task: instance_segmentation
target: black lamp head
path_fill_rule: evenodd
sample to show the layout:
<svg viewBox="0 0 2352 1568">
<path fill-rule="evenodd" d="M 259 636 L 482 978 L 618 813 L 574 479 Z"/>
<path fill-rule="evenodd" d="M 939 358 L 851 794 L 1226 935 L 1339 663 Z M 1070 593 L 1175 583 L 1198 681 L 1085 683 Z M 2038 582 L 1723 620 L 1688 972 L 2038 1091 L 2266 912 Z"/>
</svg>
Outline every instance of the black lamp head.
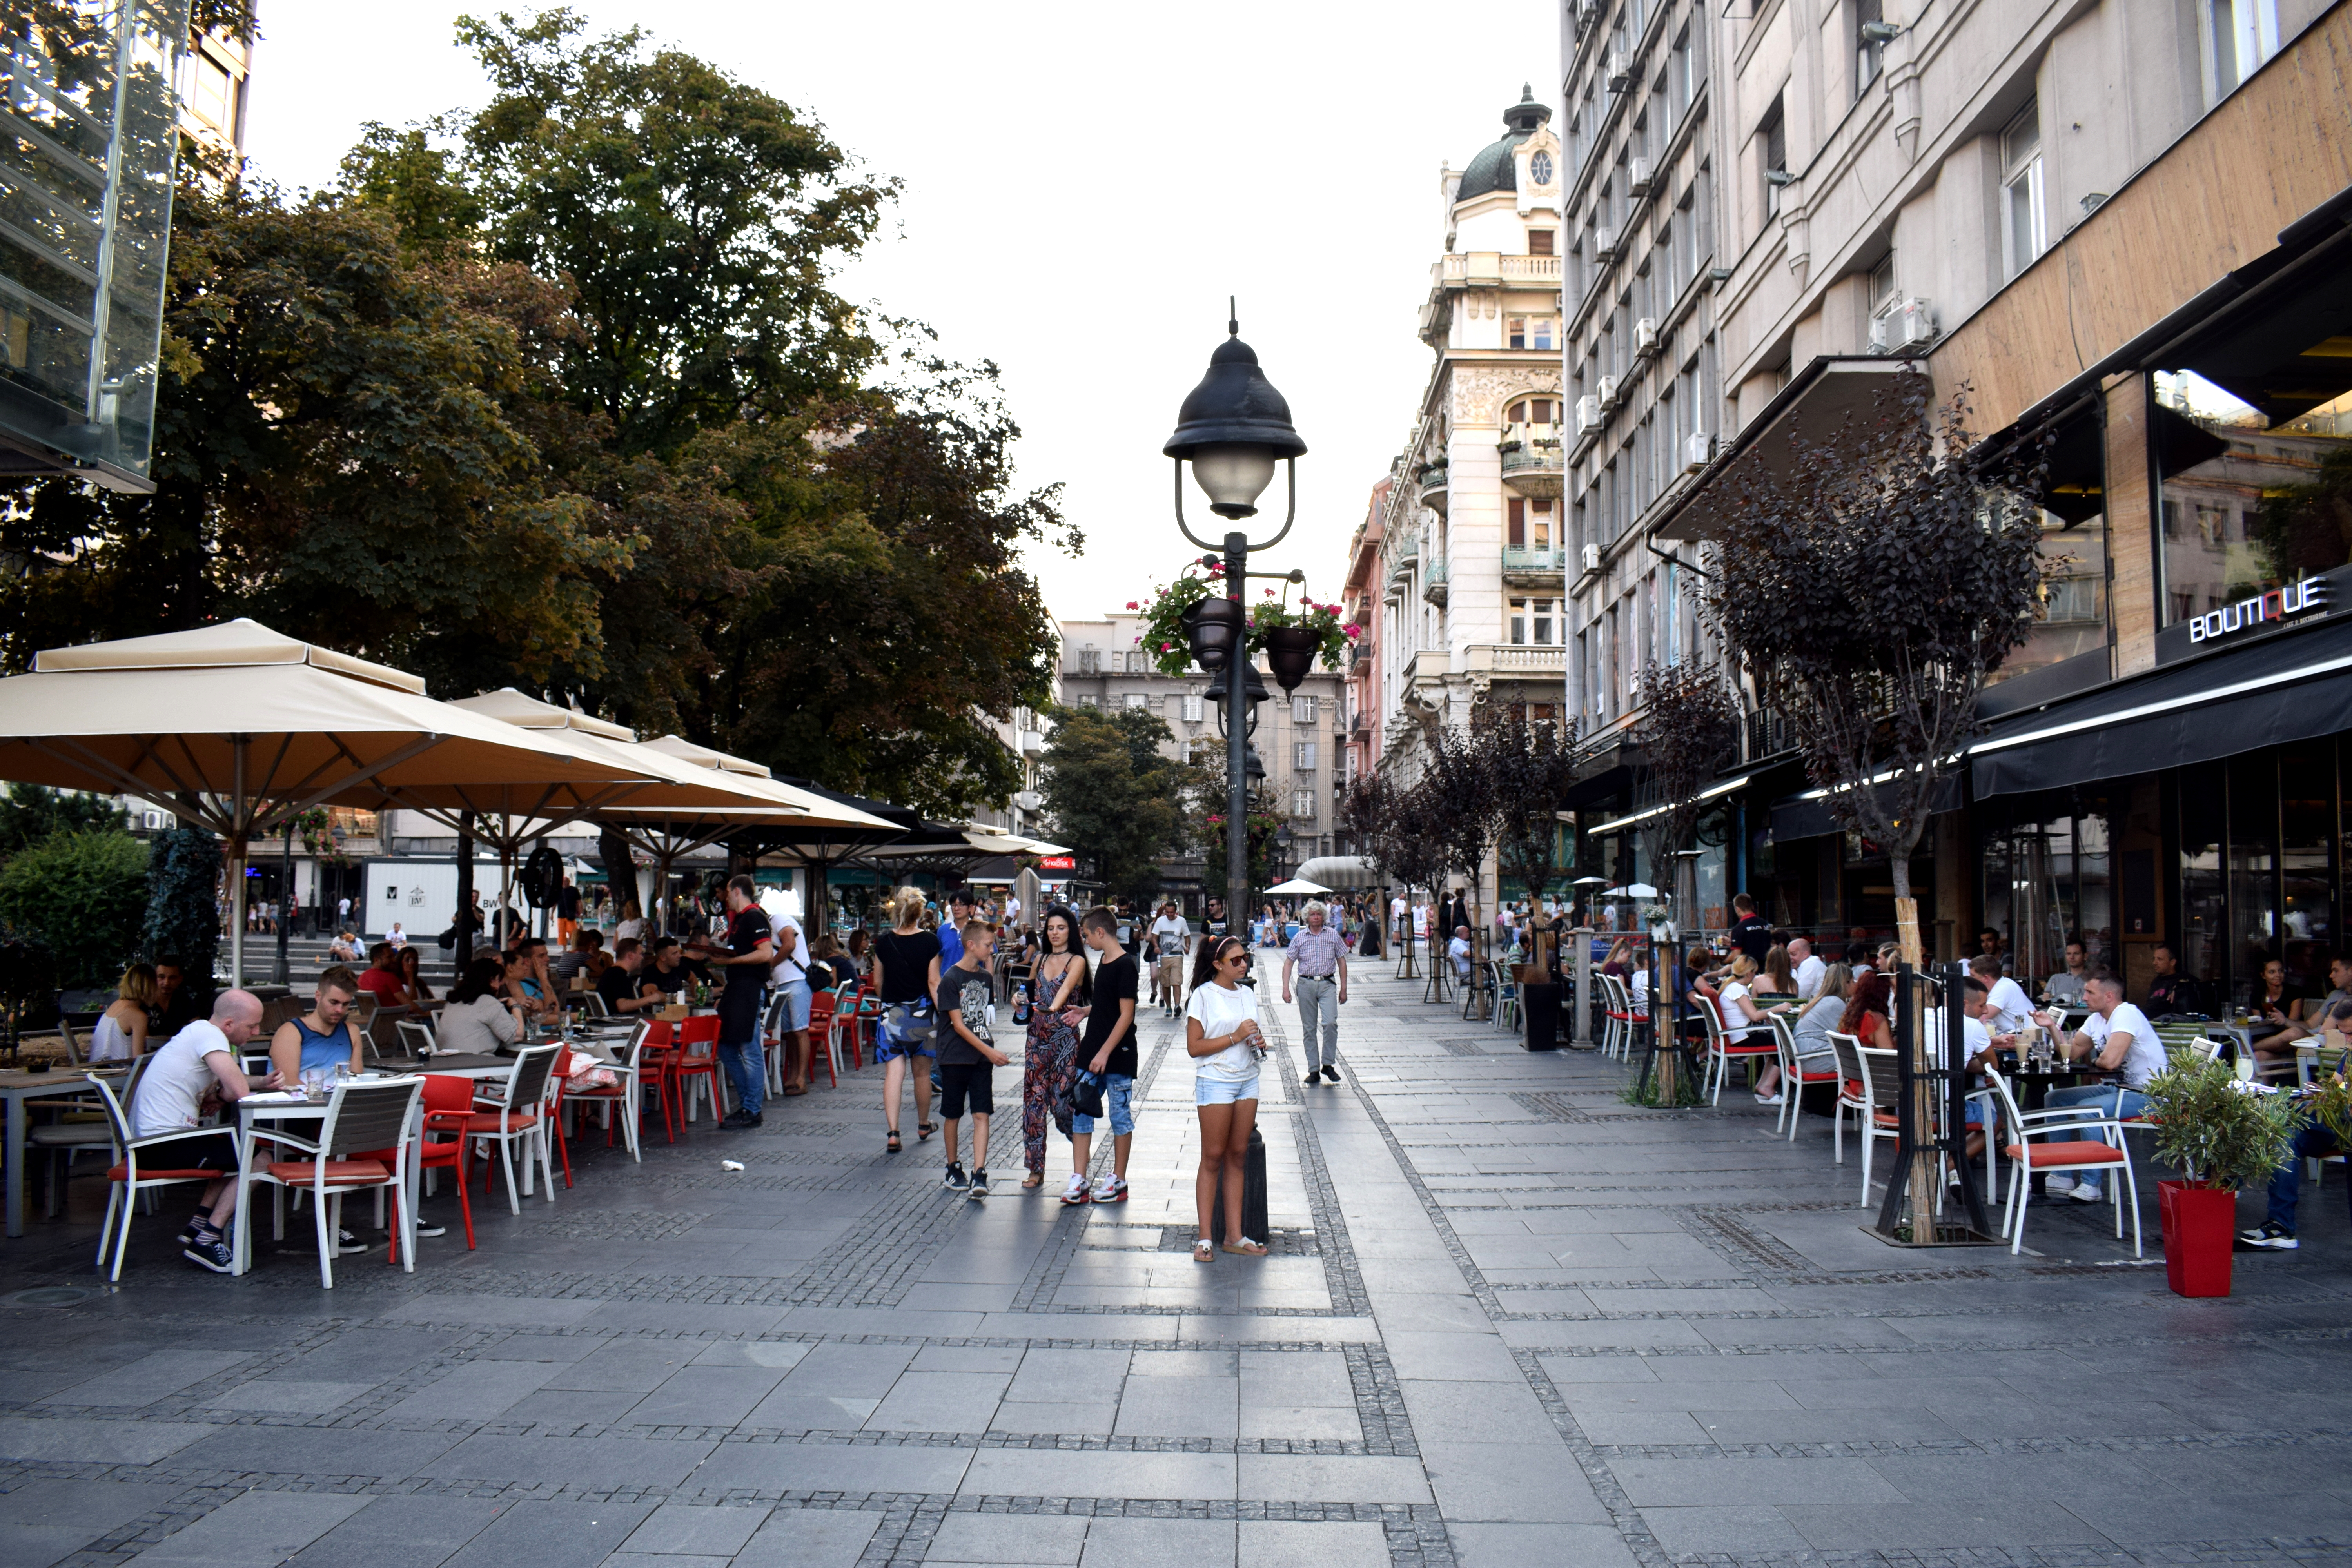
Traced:
<svg viewBox="0 0 2352 1568">
<path fill-rule="evenodd" d="M 1182 403 L 1177 427 L 1163 447 L 1164 455 L 1194 463 L 1194 477 L 1210 498 L 1212 512 L 1231 520 L 1255 515 L 1255 498 L 1270 481 L 1276 462 L 1305 454 L 1306 445 L 1293 426 L 1286 398 L 1265 379 L 1253 350 L 1237 337 L 1237 321 L 1229 321 L 1229 339 L 1214 350 L 1207 374 Z"/>
</svg>

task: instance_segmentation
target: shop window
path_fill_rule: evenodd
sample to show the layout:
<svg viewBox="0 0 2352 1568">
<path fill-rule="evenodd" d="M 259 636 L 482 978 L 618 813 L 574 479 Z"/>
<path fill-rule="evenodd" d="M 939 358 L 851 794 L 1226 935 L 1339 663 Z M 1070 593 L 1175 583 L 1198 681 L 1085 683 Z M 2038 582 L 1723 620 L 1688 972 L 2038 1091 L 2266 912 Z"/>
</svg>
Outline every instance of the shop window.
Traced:
<svg viewBox="0 0 2352 1568">
<path fill-rule="evenodd" d="M 2352 562 L 2352 546 L 2334 520 L 2352 499 L 2352 359 L 2326 353 L 2337 342 L 2352 354 L 2352 337 L 2305 346 L 2308 330 L 2295 335 L 2285 356 L 2261 353 L 2263 339 L 2242 331 L 2220 334 L 2212 354 L 2200 356 L 2215 375 L 2187 368 L 2155 375 L 2152 433 L 2160 474 L 2161 609 L 2165 625 L 2202 621 L 2208 641 L 2261 625 L 2266 611 L 2245 608 L 2257 595 Z M 2297 382 L 2278 374 L 2292 365 Z"/>
<path fill-rule="evenodd" d="M 1981 922 L 2000 932 L 2013 959 L 2015 977 L 2032 992 L 2064 966 L 2064 948 L 2070 942 L 2082 942 L 2088 968 L 2113 967 L 2116 954 L 2106 816 L 2095 809 L 2084 813 L 2012 822 L 1985 837 L 1982 858 Z"/>
<path fill-rule="evenodd" d="M 2059 428 L 2048 455 L 2050 472 L 2041 516 L 2042 598 L 2025 644 L 2013 651 L 1988 679 L 1991 683 L 2016 678 L 2083 655 L 2104 655 L 2107 643 L 2107 547 L 2104 501 L 2104 436 L 2095 415 L 2085 413 Z"/>
</svg>

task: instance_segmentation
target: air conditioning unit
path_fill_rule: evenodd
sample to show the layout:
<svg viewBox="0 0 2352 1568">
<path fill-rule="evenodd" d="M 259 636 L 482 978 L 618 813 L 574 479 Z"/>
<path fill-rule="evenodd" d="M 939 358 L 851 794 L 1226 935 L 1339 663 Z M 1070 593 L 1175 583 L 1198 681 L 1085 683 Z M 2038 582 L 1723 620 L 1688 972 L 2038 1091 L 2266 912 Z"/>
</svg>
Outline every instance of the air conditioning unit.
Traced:
<svg viewBox="0 0 2352 1568">
<path fill-rule="evenodd" d="M 1686 471 L 1696 471 L 1704 468 L 1713 456 L 1713 438 L 1705 432 L 1694 431 L 1684 437 L 1684 459 Z"/>
<path fill-rule="evenodd" d="M 1596 237 L 1593 251 L 1593 259 L 1597 268 L 1605 267 L 1616 260 L 1620 254 L 1617 240 L 1613 237 Z"/>
<path fill-rule="evenodd" d="M 1870 331 L 1870 348 L 1874 354 L 1900 353 L 1930 343 L 1937 333 L 1929 302 L 1916 297 L 1906 298 L 1872 321 Z"/>
<path fill-rule="evenodd" d="M 1586 395 L 1578 398 L 1576 405 L 1576 427 L 1580 436 L 1599 431 L 1602 427 L 1603 418 L 1601 398 L 1592 395 Z"/>
<path fill-rule="evenodd" d="M 1656 321 L 1652 318 L 1641 318 L 1636 321 L 1634 327 L 1634 351 L 1637 357 L 1654 353 L 1658 346 L 1659 333 Z"/>
<path fill-rule="evenodd" d="M 1631 55 L 1620 53 L 1610 56 L 1607 68 L 1607 87 L 1611 92 L 1627 91 L 1633 82 L 1633 63 Z"/>
<path fill-rule="evenodd" d="M 1599 405 L 1604 410 L 1613 408 L 1618 399 L 1618 378 L 1612 375 L 1604 375 L 1598 378 L 1597 388 Z"/>
<path fill-rule="evenodd" d="M 1580 35 L 1596 24 L 1601 16 L 1601 0 L 1579 0 L 1576 9 L 1576 26 Z"/>
<path fill-rule="evenodd" d="M 1601 568 L 1601 546 L 1596 543 L 1586 543 L 1581 549 L 1581 561 L 1582 570 L 1587 573 L 1596 572 Z"/>
<path fill-rule="evenodd" d="M 1636 157 L 1631 160 L 1629 170 L 1629 189 L 1632 195 L 1638 196 L 1647 195 L 1653 184 L 1653 170 L 1651 159 L 1645 157 Z"/>
</svg>

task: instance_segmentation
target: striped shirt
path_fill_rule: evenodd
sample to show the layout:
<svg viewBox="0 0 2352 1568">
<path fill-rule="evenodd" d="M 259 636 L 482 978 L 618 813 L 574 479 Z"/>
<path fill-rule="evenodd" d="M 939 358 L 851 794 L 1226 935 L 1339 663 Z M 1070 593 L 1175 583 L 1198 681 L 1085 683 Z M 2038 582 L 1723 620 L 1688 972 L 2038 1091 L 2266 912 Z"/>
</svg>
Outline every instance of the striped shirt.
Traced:
<svg viewBox="0 0 2352 1568">
<path fill-rule="evenodd" d="M 1290 940 L 1289 955 L 1303 977 L 1333 977 L 1345 952 L 1345 941 L 1334 928 L 1328 924 L 1319 930 L 1302 929 Z"/>
</svg>

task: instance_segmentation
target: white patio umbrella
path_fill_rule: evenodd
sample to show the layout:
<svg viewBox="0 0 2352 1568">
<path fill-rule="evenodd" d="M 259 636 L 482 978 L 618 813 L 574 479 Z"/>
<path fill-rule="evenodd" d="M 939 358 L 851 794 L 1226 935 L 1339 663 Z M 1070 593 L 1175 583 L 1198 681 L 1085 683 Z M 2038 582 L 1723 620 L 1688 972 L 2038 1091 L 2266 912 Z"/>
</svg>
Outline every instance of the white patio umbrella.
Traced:
<svg viewBox="0 0 2352 1568">
<path fill-rule="evenodd" d="M 1311 895 L 1318 896 L 1329 893 L 1332 889 L 1312 881 L 1297 877 L 1264 889 L 1267 895 Z"/>
<path fill-rule="evenodd" d="M 1659 896 L 1656 889 L 1648 884 L 1637 882 L 1617 887 L 1606 889 L 1601 896 L 1613 898 L 1653 899 Z"/>
<path fill-rule="evenodd" d="M 417 676 L 303 642 L 245 618 L 182 632 L 47 650 L 37 656 L 33 673 L 0 680 L 0 778 L 165 802 L 183 821 L 214 830 L 227 843 L 232 984 L 242 984 L 246 855 L 250 839 L 320 805 L 380 805 L 421 792 L 498 785 L 537 791 L 593 791 L 647 781 L 645 773 L 426 697 Z"/>
</svg>

